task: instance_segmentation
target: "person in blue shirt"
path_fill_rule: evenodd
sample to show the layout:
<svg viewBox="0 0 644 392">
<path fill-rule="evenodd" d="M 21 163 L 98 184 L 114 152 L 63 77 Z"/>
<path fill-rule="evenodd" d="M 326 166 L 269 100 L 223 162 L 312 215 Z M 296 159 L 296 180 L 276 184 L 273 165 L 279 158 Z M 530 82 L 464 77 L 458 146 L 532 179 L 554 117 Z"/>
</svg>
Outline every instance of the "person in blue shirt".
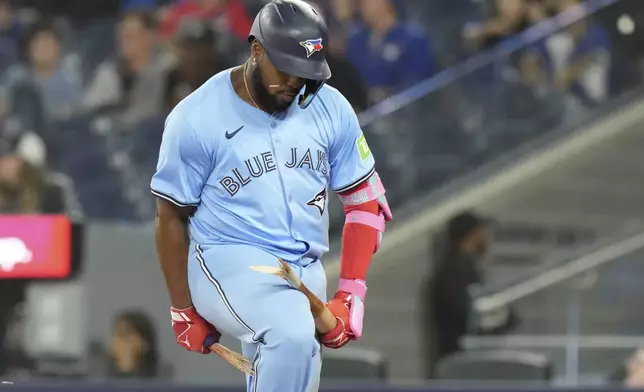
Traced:
<svg viewBox="0 0 644 392">
<path fill-rule="evenodd" d="M 563 58 L 562 67 L 556 70 L 556 84 L 563 90 L 569 92 L 585 106 L 593 106 L 605 100 L 608 94 L 608 78 L 610 66 L 610 43 L 608 35 L 604 29 L 588 20 L 583 20 L 573 24 L 567 29 L 567 33 L 571 40 L 572 44 L 571 48 L 566 52 L 558 54 Z"/>
<path fill-rule="evenodd" d="M 388 0 L 359 0 L 359 13 L 361 21 L 350 29 L 345 57 L 361 72 L 370 91 L 370 97 L 373 103 L 379 101 L 394 93 L 411 86 L 417 82 L 433 75 L 436 70 L 435 60 L 430 42 L 424 31 L 417 27 L 407 24 L 400 19 L 394 3 Z"/>
</svg>

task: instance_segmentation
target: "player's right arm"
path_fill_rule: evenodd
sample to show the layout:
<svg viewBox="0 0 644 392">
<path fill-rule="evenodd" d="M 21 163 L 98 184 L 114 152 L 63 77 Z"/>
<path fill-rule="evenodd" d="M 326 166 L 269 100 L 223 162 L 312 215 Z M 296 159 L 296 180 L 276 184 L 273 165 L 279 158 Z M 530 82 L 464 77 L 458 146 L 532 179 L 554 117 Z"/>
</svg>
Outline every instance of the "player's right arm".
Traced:
<svg viewBox="0 0 644 392">
<path fill-rule="evenodd" d="M 151 191 L 157 198 L 157 210 L 155 222 L 157 252 L 171 301 L 171 315 L 175 334 L 178 343 L 188 350 L 204 353 L 210 352 L 203 344 L 208 336 L 219 335 L 214 328 L 199 316 L 192 305 L 187 276 L 187 267 L 190 242 L 188 228 L 189 217 L 196 209 L 200 202 L 201 193 L 213 165 L 212 156 L 189 121 L 179 112 L 175 110 L 166 121 L 156 172 L 151 181 Z"/>
<path fill-rule="evenodd" d="M 187 278 L 187 263 L 189 248 L 188 220 L 195 207 L 180 207 L 160 197 L 157 200 L 157 208 L 155 222 L 155 233 L 157 252 L 169 294 L 172 306 L 181 309 L 189 308 L 192 304 L 190 296 Z"/>
</svg>

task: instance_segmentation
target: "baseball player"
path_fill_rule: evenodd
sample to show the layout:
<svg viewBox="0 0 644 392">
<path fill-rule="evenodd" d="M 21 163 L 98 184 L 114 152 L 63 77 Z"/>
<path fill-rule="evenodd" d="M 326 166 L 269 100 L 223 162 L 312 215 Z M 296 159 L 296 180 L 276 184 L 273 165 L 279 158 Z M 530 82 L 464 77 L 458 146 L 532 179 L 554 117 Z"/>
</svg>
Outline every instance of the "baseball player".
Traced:
<svg viewBox="0 0 644 392">
<path fill-rule="evenodd" d="M 250 58 L 242 65 L 217 74 L 176 106 L 167 118 L 156 171 L 151 182 L 152 193 L 157 196 L 156 239 L 158 253 L 172 304 L 170 312 L 177 342 L 187 350 L 208 354 L 206 340 L 213 342 L 224 332 L 241 340 L 243 353 L 253 360 L 255 376 L 246 378 L 248 392 L 305 392 L 317 390 L 321 366 L 320 344 L 335 349 L 361 337 L 367 270 L 391 215 L 372 155 L 350 104 L 337 90 L 324 84 L 332 74 L 325 59 L 328 32 L 322 17 L 308 4 L 300 0 L 275 0 L 264 6 L 256 17 L 249 36 Z M 279 277 L 258 273 L 250 266 L 279 266 L 278 258 L 291 264 L 307 287 L 325 302 L 326 280 L 320 259 L 328 250 L 328 188 L 339 195 L 347 214 L 342 238 L 341 275 L 337 292 L 327 305 L 338 320 L 334 330 L 317 337 L 308 299 L 302 293 L 292 289 Z"/>
</svg>

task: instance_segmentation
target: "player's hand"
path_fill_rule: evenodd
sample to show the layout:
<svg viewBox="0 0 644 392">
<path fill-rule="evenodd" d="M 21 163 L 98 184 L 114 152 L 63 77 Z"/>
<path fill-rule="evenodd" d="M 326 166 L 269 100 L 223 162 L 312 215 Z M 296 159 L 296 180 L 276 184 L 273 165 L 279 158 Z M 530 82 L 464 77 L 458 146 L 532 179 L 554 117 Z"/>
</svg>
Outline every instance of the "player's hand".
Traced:
<svg viewBox="0 0 644 392">
<path fill-rule="evenodd" d="M 221 336 L 214 326 L 211 325 L 198 314 L 193 306 L 185 309 L 179 309 L 171 307 L 172 326 L 175 334 L 176 342 L 186 350 L 206 354 L 210 354 L 210 349 L 205 344 L 207 338 L 210 345 L 218 342 Z"/>
<path fill-rule="evenodd" d="M 351 314 L 352 300 L 354 295 L 345 291 L 338 291 L 332 300 L 327 303 L 328 308 L 336 318 L 337 322 L 336 327 L 329 332 L 321 336 L 321 343 L 326 347 L 336 349 L 341 348 L 352 340 L 357 340 L 356 334 L 352 329 Z M 356 320 L 360 325 L 360 329 L 362 325 L 362 316 L 360 315 L 360 320 Z M 362 331 L 358 331 L 358 338 L 361 332 Z"/>
</svg>

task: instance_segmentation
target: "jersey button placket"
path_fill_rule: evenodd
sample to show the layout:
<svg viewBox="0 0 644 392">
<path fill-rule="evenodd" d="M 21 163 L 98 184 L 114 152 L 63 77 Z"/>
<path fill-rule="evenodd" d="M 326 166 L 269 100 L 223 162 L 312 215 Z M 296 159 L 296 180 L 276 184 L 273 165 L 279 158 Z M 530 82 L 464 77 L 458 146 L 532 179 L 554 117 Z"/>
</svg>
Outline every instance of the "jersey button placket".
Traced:
<svg viewBox="0 0 644 392">
<path fill-rule="evenodd" d="M 271 119 L 270 126 L 271 130 L 270 133 L 271 147 L 273 154 L 275 160 L 277 165 L 277 170 L 282 190 L 284 196 L 287 201 L 287 211 L 288 211 L 290 224 L 292 225 L 293 221 L 293 215 L 289 206 L 288 203 L 292 202 L 292 196 L 288 195 L 281 167 L 281 161 L 278 157 L 277 150 L 274 145 L 281 143 L 280 137 L 275 135 L 275 129 L 277 125 L 275 121 Z M 299 239 L 292 233 L 291 233 L 294 239 Z"/>
</svg>

